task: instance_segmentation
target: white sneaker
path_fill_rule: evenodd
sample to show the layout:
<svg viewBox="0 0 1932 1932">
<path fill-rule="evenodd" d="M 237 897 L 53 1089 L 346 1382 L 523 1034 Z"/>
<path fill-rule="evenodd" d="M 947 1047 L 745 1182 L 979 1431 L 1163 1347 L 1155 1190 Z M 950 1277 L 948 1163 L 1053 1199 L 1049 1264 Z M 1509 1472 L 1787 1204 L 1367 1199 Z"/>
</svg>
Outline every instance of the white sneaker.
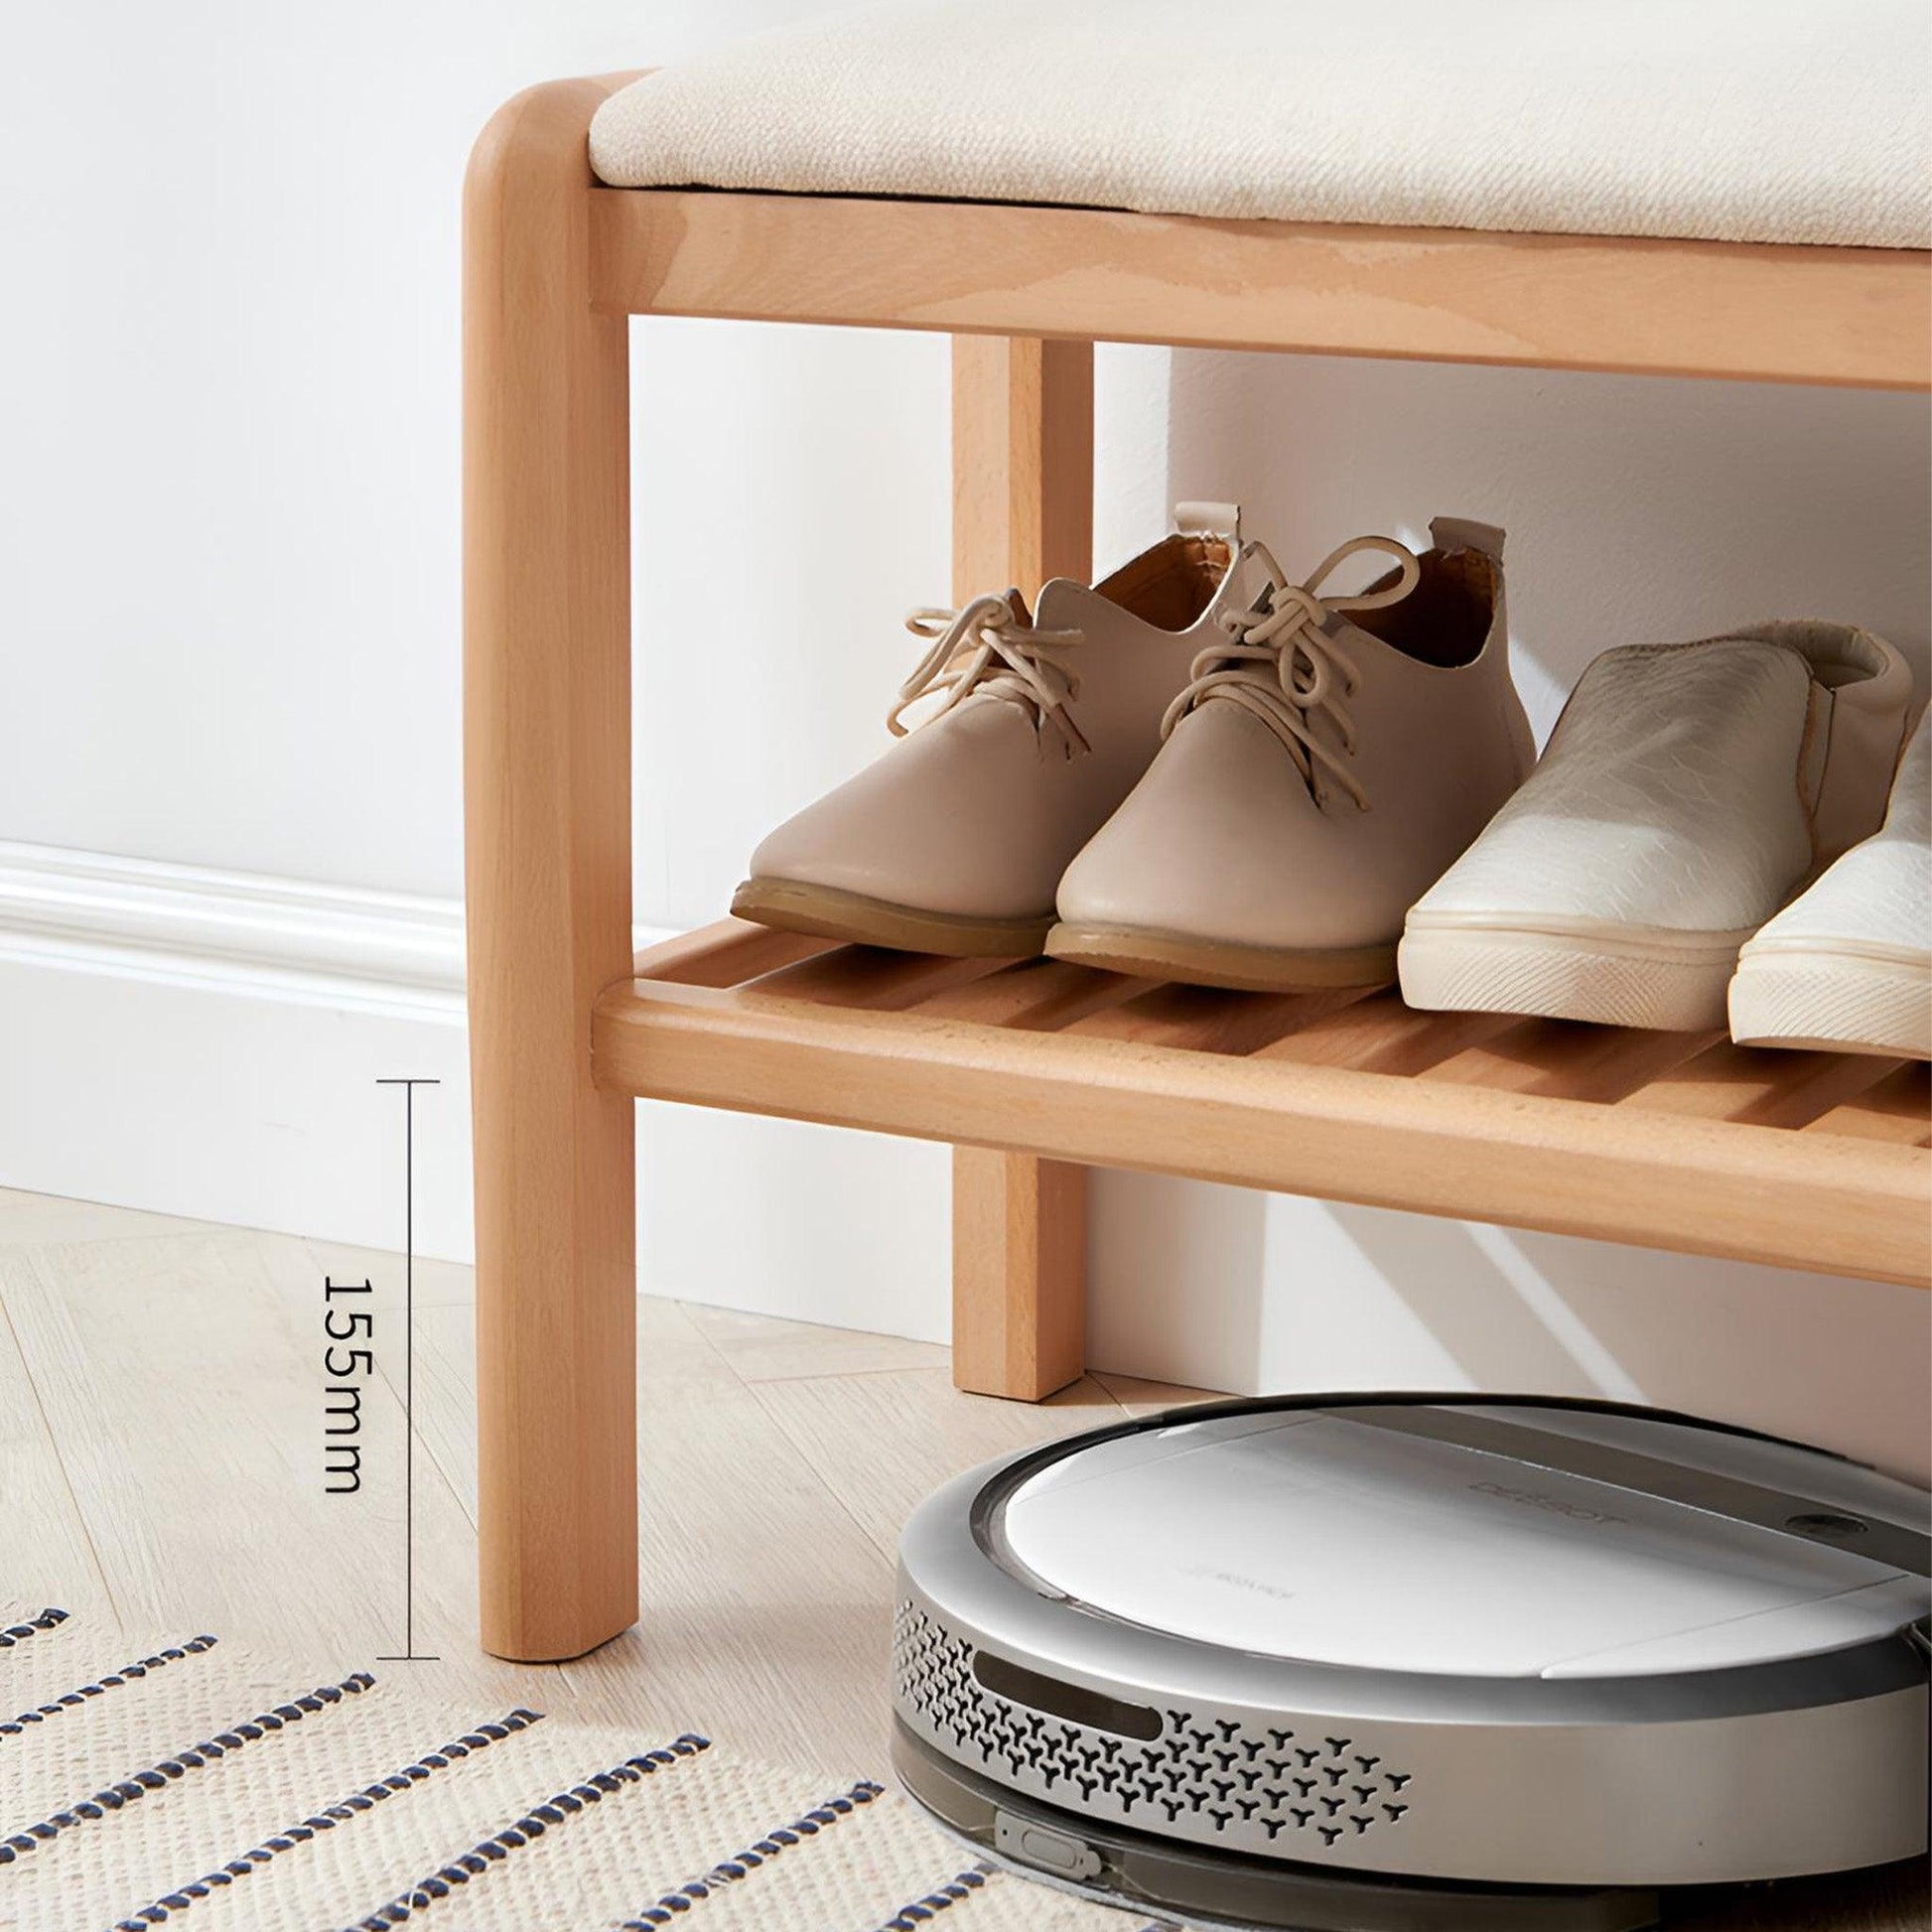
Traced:
<svg viewBox="0 0 1932 1932">
<path fill-rule="evenodd" d="M 1409 912 L 1399 958 L 1402 993 L 1416 1007 L 1508 1012 L 1667 1030 L 1723 1029 L 1738 949 L 1820 868 L 1878 827 L 1910 701 L 1910 670 L 1892 647 L 1864 630 L 1818 621 L 1775 621 L 1694 644 L 1625 646 L 1597 657 L 1578 685 L 1536 769 L 1470 848 Z"/>
<path fill-rule="evenodd" d="M 1728 994 L 1732 1035 L 1743 1043 L 1902 1054 L 1932 1060 L 1932 729 L 1922 722 L 1908 745 L 1892 789 L 1883 829 L 1847 853 L 1744 945 Z"/>
</svg>

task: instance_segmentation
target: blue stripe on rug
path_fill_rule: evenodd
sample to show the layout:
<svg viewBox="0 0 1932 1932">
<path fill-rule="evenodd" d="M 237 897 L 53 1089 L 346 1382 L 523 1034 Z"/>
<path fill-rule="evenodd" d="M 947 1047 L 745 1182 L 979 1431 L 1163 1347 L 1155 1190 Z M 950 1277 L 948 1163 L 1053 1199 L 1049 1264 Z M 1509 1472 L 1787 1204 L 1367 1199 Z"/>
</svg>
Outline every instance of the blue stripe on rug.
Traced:
<svg viewBox="0 0 1932 1932">
<path fill-rule="evenodd" d="M 671 1923 L 689 1911 L 694 1903 L 717 1893 L 743 1878 L 794 1846 L 810 1840 L 881 1796 L 884 1787 L 872 1780 L 861 1780 L 840 1794 L 759 1838 L 750 1847 L 716 1863 L 703 1876 L 674 1889 L 621 1924 L 620 1932 L 646 1932 Z"/>
<path fill-rule="evenodd" d="M 0 1865 L 5 1865 L 83 1823 L 97 1821 L 184 1776 L 369 1688 L 375 1680 L 366 1673 L 357 1672 L 337 1685 L 323 1686 L 133 1773 L 42 1821 L 0 1839 Z"/>
<path fill-rule="evenodd" d="M 0 1628 L 0 1650 L 10 1649 L 39 1633 L 53 1629 L 68 1619 L 69 1613 L 63 1609 L 49 1606 L 31 1618 Z"/>
<path fill-rule="evenodd" d="M 430 1778 L 433 1774 L 542 1721 L 542 1714 L 518 1708 L 436 1748 L 394 1773 L 347 1796 L 284 1830 L 203 1877 L 183 1885 L 115 1923 L 114 1932 L 144 1932 L 268 1864 L 273 1858 L 373 1809 L 375 1805 Z"/>
<path fill-rule="evenodd" d="M 957 1873 L 921 1897 L 908 1902 L 879 1925 L 876 1932 L 909 1932 L 932 1921 L 937 1915 L 976 1896 L 998 1872 L 990 1863 L 983 1862 Z"/>
<path fill-rule="evenodd" d="M 142 1679 L 169 1664 L 206 1653 L 218 1642 L 212 1635 L 202 1635 L 126 1665 L 90 1684 L 84 1685 L 0 1724 L 0 1735 L 12 1735 L 112 1690 Z"/>
<path fill-rule="evenodd" d="M 687 1732 L 669 1744 L 624 1761 L 533 1806 L 523 1817 L 473 1848 L 352 1925 L 347 1932 L 386 1932 L 501 1863 L 512 1853 L 601 1802 L 607 1796 L 711 1748 L 709 1738 Z"/>
</svg>

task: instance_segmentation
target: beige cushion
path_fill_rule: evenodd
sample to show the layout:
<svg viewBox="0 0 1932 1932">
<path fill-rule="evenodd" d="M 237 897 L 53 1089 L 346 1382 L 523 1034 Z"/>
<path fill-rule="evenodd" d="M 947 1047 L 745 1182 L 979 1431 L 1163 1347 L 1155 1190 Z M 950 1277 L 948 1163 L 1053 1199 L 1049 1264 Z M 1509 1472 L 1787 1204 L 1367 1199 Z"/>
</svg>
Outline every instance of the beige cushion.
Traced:
<svg viewBox="0 0 1932 1932">
<path fill-rule="evenodd" d="M 1926 0 L 894 0 L 813 19 L 645 77 L 609 99 L 592 129 L 593 165 L 605 183 L 1073 204 L 1225 217 L 1885 246 L 1932 245 L 1932 5 Z"/>
</svg>

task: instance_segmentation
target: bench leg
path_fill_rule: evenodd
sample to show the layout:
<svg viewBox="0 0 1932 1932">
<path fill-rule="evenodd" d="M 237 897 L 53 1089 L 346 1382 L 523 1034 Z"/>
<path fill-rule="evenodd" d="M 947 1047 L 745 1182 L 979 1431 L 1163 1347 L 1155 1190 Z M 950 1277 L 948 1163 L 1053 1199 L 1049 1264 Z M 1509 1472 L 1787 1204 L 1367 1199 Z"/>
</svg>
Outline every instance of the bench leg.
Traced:
<svg viewBox="0 0 1932 1932">
<path fill-rule="evenodd" d="M 1085 1267 L 1085 1169 L 1070 1164 L 993 1150 L 956 1148 L 953 1174 L 953 1377 L 961 1390 L 1037 1402 L 1080 1377 L 1084 1370 Z"/>
<path fill-rule="evenodd" d="M 1093 364 L 1092 344 L 958 336 L 953 343 L 954 594 L 957 601 L 1014 583 L 1030 597 L 1052 575 L 1089 579 L 1092 567 Z M 959 1148 L 953 1158 L 953 1373 L 962 1390 L 1036 1401 L 1079 1377 L 1084 1367 L 1085 1238 L 1084 1170 L 994 1150 Z"/>
<path fill-rule="evenodd" d="M 465 711 L 469 991 L 475 1135 L 482 1636 L 489 1652 L 524 1661 L 582 1654 L 635 1621 L 637 1587 L 633 1102 L 597 1090 L 590 1057 L 592 1004 L 603 987 L 627 975 L 630 955 L 627 320 L 590 313 L 586 124 L 603 88 L 569 81 L 518 96 L 489 123 L 472 160 L 465 205 Z"/>
</svg>

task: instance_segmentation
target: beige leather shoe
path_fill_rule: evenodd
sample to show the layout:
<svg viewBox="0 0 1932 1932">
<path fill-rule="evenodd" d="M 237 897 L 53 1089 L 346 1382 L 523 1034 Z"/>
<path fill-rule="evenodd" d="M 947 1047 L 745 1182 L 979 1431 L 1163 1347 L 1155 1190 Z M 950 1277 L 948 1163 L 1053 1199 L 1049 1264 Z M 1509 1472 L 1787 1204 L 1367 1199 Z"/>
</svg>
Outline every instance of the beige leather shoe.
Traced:
<svg viewBox="0 0 1932 1932">
<path fill-rule="evenodd" d="M 1411 909 L 1400 956 L 1402 994 L 1415 1007 L 1507 1012 L 1664 1030 L 1722 1029 L 1738 948 L 1823 865 L 1879 826 L 1912 690 L 1908 668 L 1889 644 L 1852 625 L 1790 620 L 1687 644 L 1621 646 L 1594 659 L 1577 686 L 1535 771 L 1471 848 Z"/>
<path fill-rule="evenodd" d="M 1254 599 L 1227 612 L 1166 719 L 1166 744 L 1139 785 L 1065 873 L 1048 952 L 1099 966 L 1215 986 L 1286 991 L 1391 983 L 1404 914 L 1417 896 L 1463 850 L 1532 765 L 1533 738 L 1508 672 L 1500 529 L 1440 518 L 1422 558 L 1387 537 L 1361 537 L 1331 553 L 1304 586 L 1295 586 L 1259 545 L 1247 551 L 1265 572 Z M 1334 595 L 1321 588 L 1344 559 L 1378 551 L 1397 568 L 1359 595 Z"/>
<path fill-rule="evenodd" d="M 963 956 L 1026 956 L 1037 953 L 1052 922 L 1055 889 L 1068 862 L 1139 779 L 1159 747 L 1162 719 L 1196 655 L 1255 575 L 1224 535 L 1199 532 L 1169 537 L 1092 589 L 1060 578 L 1045 585 L 1032 616 L 1018 592 L 981 597 L 959 611 L 916 612 L 907 624 L 931 646 L 899 693 L 887 723 L 900 740 L 871 765 L 778 828 L 759 848 L 732 906 L 740 918 L 854 942 Z"/>
</svg>

